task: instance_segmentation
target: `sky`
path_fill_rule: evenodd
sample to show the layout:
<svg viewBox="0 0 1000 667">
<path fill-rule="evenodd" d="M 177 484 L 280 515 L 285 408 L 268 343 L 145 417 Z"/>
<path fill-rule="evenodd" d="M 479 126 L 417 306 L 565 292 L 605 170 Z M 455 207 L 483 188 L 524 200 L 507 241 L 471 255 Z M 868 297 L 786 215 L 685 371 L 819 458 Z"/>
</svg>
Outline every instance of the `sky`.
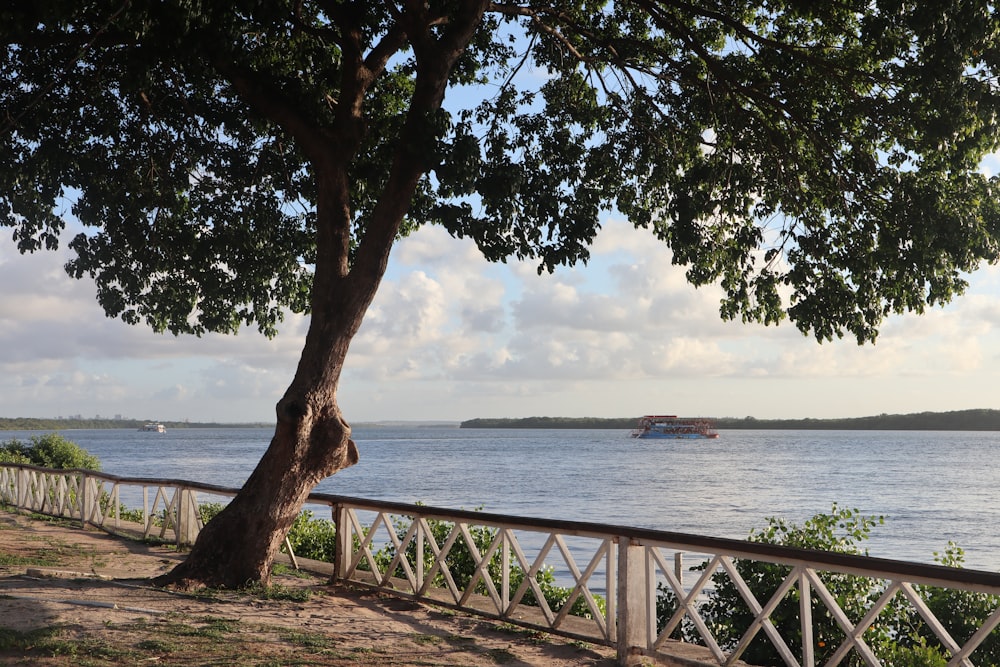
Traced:
<svg viewBox="0 0 1000 667">
<path fill-rule="evenodd" d="M 452 239 L 443 229 L 427 226 L 395 247 L 384 283 L 352 347 L 338 396 L 348 422 L 412 420 L 457 421 L 479 417 L 632 417 L 649 413 L 758 418 L 826 418 L 1000 407 L 1000 268 L 987 266 L 972 275 L 969 292 L 946 307 L 887 320 L 875 345 L 860 346 L 851 337 L 821 345 L 786 322 L 776 327 L 722 321 L 718 315 L 719 289 L 690 286 L 664 246 L 649 233 L 608 215 L 595 242 L 589 264 L 538 276 L 535 264 L 489 264 L 471 242 Z M 308 321 L 291 314 L 274 340 L 249 329 L 237 336 L 176 337 L 107 318 L 96 302 L 93 282 L 68 278 L 64 271 L 66 249 L 21 257 L 8 236 L 2 237 L 0 249 L 0 417 L 116 416 L 163 421 L 274 422 L 274 406 L 293 376 Z"/>
</svg>

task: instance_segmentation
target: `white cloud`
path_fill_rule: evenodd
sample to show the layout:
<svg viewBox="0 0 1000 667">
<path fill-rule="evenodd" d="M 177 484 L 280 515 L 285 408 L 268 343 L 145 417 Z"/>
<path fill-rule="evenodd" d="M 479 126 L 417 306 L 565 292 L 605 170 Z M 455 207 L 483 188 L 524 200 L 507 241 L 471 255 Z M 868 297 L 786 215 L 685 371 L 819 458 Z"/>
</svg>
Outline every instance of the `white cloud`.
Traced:
<svg viewBox="0 0 1000 667">
<path fill-rule="evenodd" d="M 382 287 L 350 351 L 339 397 L 349 419 L 438 418 L 540 414 L 627 416 L 648 410 L 763 417 L 844 416 L 882 412 L 989 407 L 1000 369 L 1000 269 L 989 267 L 974 275 L 972 292 L 948 307 L 931 309 L 925 316 L 890 317 L 875 346 L 858 347 L 851 338 L 820 345 L 787 323 L 777 328 L 720 321 L 718 287 L 691 288 L 665 247 L 649 233 L 612 220 L 599 232 L 589 265 L 538 276 L 535 263 L 487 264 L 471 242 L 451 239 L 441 228 L 425 228 L 398 244 Z M 293 377 L 309 318 L 290 314 L 276 339 L 268 340 L 251 330 L 238 336 L 172 337 L 105 318 L 95 300 L 93 284 L 69 279 L 63 272 L 64 253 L 44 253 L 24 258 L 0 244 L 0 279 L 6 287 L 0 306 L 0 415 L 121 414 L 169 419 L 257 421 L 273 419 L 273 407 Z"/>
</svg>

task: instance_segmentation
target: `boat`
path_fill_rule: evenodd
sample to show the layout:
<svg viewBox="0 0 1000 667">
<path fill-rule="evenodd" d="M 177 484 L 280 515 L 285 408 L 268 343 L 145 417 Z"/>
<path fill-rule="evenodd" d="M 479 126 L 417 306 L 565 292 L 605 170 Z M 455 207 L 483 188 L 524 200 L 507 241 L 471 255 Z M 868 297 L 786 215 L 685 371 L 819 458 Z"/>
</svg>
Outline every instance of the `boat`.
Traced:
<svg viewBox="0 0 1000 667">
<path fill-rule="evenodd" d="M 137 430 L 147 432 L 152 432 L 165 433 L 166 430 L 164 425 L 161 423 L 146 423 Z"/>
<path fill-rule="evenodd" d="M 714 423 L 711 419 L 698 417 L 694 418 L 679 417 L 675 415 L 648 415 L 641 418 L 637 426 L 631 433 L 632 438 L 651 439 L 694 439 L 719 438 Z"/>
</svg>

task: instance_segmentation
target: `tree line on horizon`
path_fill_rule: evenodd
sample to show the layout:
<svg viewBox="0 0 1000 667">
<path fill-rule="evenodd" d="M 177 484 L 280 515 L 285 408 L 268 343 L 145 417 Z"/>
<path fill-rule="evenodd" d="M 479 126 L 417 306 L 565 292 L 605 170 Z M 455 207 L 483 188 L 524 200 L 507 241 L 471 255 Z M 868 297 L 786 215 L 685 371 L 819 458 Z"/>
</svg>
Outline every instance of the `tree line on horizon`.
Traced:
<svg viewBox="0 0 1000 667">
<path fill-rule="evenodd" d="M 138 429 L 146 423 L 162 423 L 167 429 L 182 428 L 230 428 L 259 426 L 263 424 L 235 424 L 212 422 L 169 421 L 153 420 L 144 420 L 128 418 L 32 418 L 20 417 L 12 418 L 0 417 L 0 431 L 31 430 L 39 430 L 54 431 L 76 429 Z"/>
<path fill-rule="evenodd" d="M 727 417 L 714 419 L 717 429 L 794 430 L 935 430 L 1000 431 L 1000 410 L 990 409 L 972 409 L 967 410 L 944 412 L 927 412 L 903 414 L 881 414 L 867 417 L 822 419 L 811 418 L 797 419 L 760 419 L 750 416 L 742 418 Z M 601 429 L 630 429 L 635 427 L 639 418 L 594 418 L 531 417 L 527 418 L 478 418 L 460 422 L 460 428 L 518 428 Z"/>
</svg>

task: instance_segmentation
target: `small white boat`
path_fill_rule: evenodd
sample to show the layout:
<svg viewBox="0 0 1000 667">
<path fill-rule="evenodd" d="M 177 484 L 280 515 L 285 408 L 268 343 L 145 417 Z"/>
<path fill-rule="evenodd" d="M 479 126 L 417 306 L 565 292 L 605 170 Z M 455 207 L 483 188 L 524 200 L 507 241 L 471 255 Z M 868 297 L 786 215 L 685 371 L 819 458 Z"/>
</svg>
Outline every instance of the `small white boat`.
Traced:
<svg viewBox="0 0 1000 667">
<path fill-rule="evenodd" d="M 137 430 L 147 432 L 152 432 L 165 433 L 166 430 L 164 425 L 161 423 L 146 423 Z"/>
</svg>

